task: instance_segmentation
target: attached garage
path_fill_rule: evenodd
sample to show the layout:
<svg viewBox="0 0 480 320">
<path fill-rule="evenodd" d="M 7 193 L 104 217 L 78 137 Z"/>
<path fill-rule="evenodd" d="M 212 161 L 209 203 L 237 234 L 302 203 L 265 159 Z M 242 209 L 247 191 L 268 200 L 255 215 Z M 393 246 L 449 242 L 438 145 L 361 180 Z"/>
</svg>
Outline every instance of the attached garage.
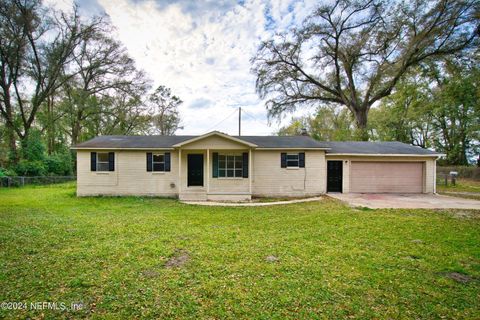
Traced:
<svg viewBox="0 0 480 320">
<path fill-rule="evenodd" d="M 352 161 L 350 172 L 350 192 L 357 193 L 423 193 L 423 179 L 424 162 L 382 162 Z"/>
<path fill-rule="evenodd" d="M 428 150 L 398 142 L 327 142 L 330 149 L 326 153 L 327 167 L 326 171 L 327 181 L 326 192 L 361 193 L 435 193 L 435 180 L 436 160 L 441 154 Z"/>
</svg>

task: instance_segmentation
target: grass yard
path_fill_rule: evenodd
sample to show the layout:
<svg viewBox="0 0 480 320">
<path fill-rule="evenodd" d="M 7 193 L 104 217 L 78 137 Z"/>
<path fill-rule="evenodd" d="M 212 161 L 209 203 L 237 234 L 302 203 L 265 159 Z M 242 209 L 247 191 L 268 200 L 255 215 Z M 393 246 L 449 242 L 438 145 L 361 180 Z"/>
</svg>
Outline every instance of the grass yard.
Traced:
<svg viewBox="0 0 480 320">
<path fill-rule="evenodd" d="M 451 185 L 451 180 L 448 181 L 448 186 L 444 185 L 443 181 L 437 185 L 437 192 L 448 195 L 460 197 L 469 198 L 480 200 L 480 181 L 468 179 L 458 179 L 455 186 Z"/>
<path fill-rule="evenodd" d="M 451 318 L 478 319 L 480 314 L 480 212 L 464 212 L 416 210 L 364 210 L 352 209 L 328 198 L 321 202 L 254 208 L 191 206 L 167 199 L 130 198 L 76 198 L 73 183 L 55 186 L 0 190 L 0 300 L 6 302 L 46 302 L 83 303 L 81 310 L 21 310 L 0 310 L 0 318 L 168 318 L 246 318 L 250 319 L 319 318 L 371 318 L 402 319 Z"/>
</svg>

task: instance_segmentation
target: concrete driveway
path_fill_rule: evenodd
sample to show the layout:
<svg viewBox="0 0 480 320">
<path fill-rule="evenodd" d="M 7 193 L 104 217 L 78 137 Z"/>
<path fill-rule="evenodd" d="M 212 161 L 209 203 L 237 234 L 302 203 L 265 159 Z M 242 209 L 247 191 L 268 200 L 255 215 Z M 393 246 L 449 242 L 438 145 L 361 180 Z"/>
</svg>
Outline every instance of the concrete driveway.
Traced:
<svg viewBox="0 0 480 320">
<path fill-rule="evenodd" d="M 374 209 L 387 208 L 404 208 L 415 209 L 419 208 L 432 209 L 480 209 L 480 201 L 442 195 L 424 194 L 372 194 L 350 193 L 348 194 L 334 193 L 327 194 L 332 197 L 345 202 L 352 206 L 365 207 Z"/>
</svg>

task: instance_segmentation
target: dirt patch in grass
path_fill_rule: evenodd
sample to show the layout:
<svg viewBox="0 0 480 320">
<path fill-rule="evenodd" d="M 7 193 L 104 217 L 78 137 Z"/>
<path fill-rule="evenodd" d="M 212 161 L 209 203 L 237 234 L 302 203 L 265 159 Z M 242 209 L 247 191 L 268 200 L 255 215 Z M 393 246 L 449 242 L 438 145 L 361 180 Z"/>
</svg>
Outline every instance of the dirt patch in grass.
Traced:
<svg viewBox="0 0 480 320">
<path fill-rule="evenodd" d="M 141 272 L 142 276 L 144 276 L 146 278 L 154 278 L 159 276 L 161 274 L 157 271 L 152 269 L 147 269 Z"/>
<path fill-rule="evenodd" d="M 423 240 L 419 239 L 415 239 L 410 242 L 418 244 L 422 244 L 425 242 Z"/>
<path fill-rule="evenodd" d="M 277 257 L 273 255 L 270 255 L 268 256 L 264 259 L 268 262 L 272 262 L 271 263 L 275 262 L 279 262 L 277 261 L 281 260 Z"/>
<path fill-rule="evenodd" d="M 450 272 L 448 273 L 444 273 L 444 276 L 453 280 L 457 282 L 466 284 L 474 280 L 474 278 L 468 275 L 462 273 L 456 272 Z"/>
<path fill-rule="evenodd" d="M 168 268 L 177 268 L 182 267 L 190 260 L 190 256 L 188 252 L 182 249 L 177 249 L 172 257 L 165 263 L 165 267 Z"/>
</svg>

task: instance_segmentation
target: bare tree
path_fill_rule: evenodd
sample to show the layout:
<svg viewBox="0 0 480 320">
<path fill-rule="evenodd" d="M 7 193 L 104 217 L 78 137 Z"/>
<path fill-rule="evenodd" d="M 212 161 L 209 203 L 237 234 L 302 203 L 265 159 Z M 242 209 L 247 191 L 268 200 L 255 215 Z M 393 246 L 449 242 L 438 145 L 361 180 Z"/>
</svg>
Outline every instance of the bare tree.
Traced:
<svg viewBox="0 0 480 320">
<path fill-rule="evenodd" d="M 153 115 L 152 116 L 152 123 L 155 132 L 164 135 L 173 135 L 176 130 L 180 128 L 180 121 L 178 106 L 183 103 L 181 99 L 171 93 L 170 89 L 161 85 L 149 96 L 149 102 L 152 108 Z"/>
<path fill-rule="evenodd" d="M 364 140 L 368 139 L 367 126 L 367 118 L 371 105 L 390 94 L 399 80 L 411 67 L 433 58 L 455 54 L 478 46 L 479 28 L 479 2 L 475 0 L 435 0 L 417 1 L 371 0 L 367 1 L 337 0 L 333 3 L 321 6 L 304 22 L 304 26 L 300 29 L 277 35 L 271 39 L 262 43 L 252 61 L 253 71 L 257 75 L 256 88 L 261 97 L 267 99 L 267 106 L 270 116 L 279 116 L 304 104 L 334 103 L 346 106 L 354 115 L 360 138 Z"/>
<path fill-rule="evenodd" d="M 11 152 L 16 153 L 16 135 L 21 139 L 25 139 L 36 118 L 37 113 L 42 105 L 69 77 L 65 72 L 65 66 L 71 62 L 74 50 L 82 38 L 96 27 L 96 23 L 85 25 L 81 23 L 76 7 L 71 14 L 60 13 L 50 14 L 44 6 L 37 0 L 2 0 L 0 7 L 0 115 L 6 120 Z"/>
<path fill-rule="evenodd" d="M 141 118 L 139 112 L 147 112 L 141 108 L 142 98 L 150 87 L 150 81 L 143 72 L 136 68 L 134 60 L 130 57 L 122 44 L 111 37 L 112 27 L 107 21 L 102 21 L 97 29 L 84 37 L 74 52 L 74 58 L 68 68 L 75 70 L 75 75 L 62 87 L 65 94 L 63 108 L 69 121 L 70 130 L 69 134 L 73 144 L 77 143 L 85 126 L 90 125 L 93 120 L 99 129 L 90 134 L 94 135 L 105 132 L 117 132 L 110 125 L 118 122 L 123 125 L 117 127 L 117 129 L 124 126 L 126 131 L 122 131 L 123 135 L 131 132 L 136 122 L 132 120 Z M 121 119 L 130 120 L 129 124 L 123 124 Z M 125 113 L 132 112 L 128 117 Z"/>
</svg>

